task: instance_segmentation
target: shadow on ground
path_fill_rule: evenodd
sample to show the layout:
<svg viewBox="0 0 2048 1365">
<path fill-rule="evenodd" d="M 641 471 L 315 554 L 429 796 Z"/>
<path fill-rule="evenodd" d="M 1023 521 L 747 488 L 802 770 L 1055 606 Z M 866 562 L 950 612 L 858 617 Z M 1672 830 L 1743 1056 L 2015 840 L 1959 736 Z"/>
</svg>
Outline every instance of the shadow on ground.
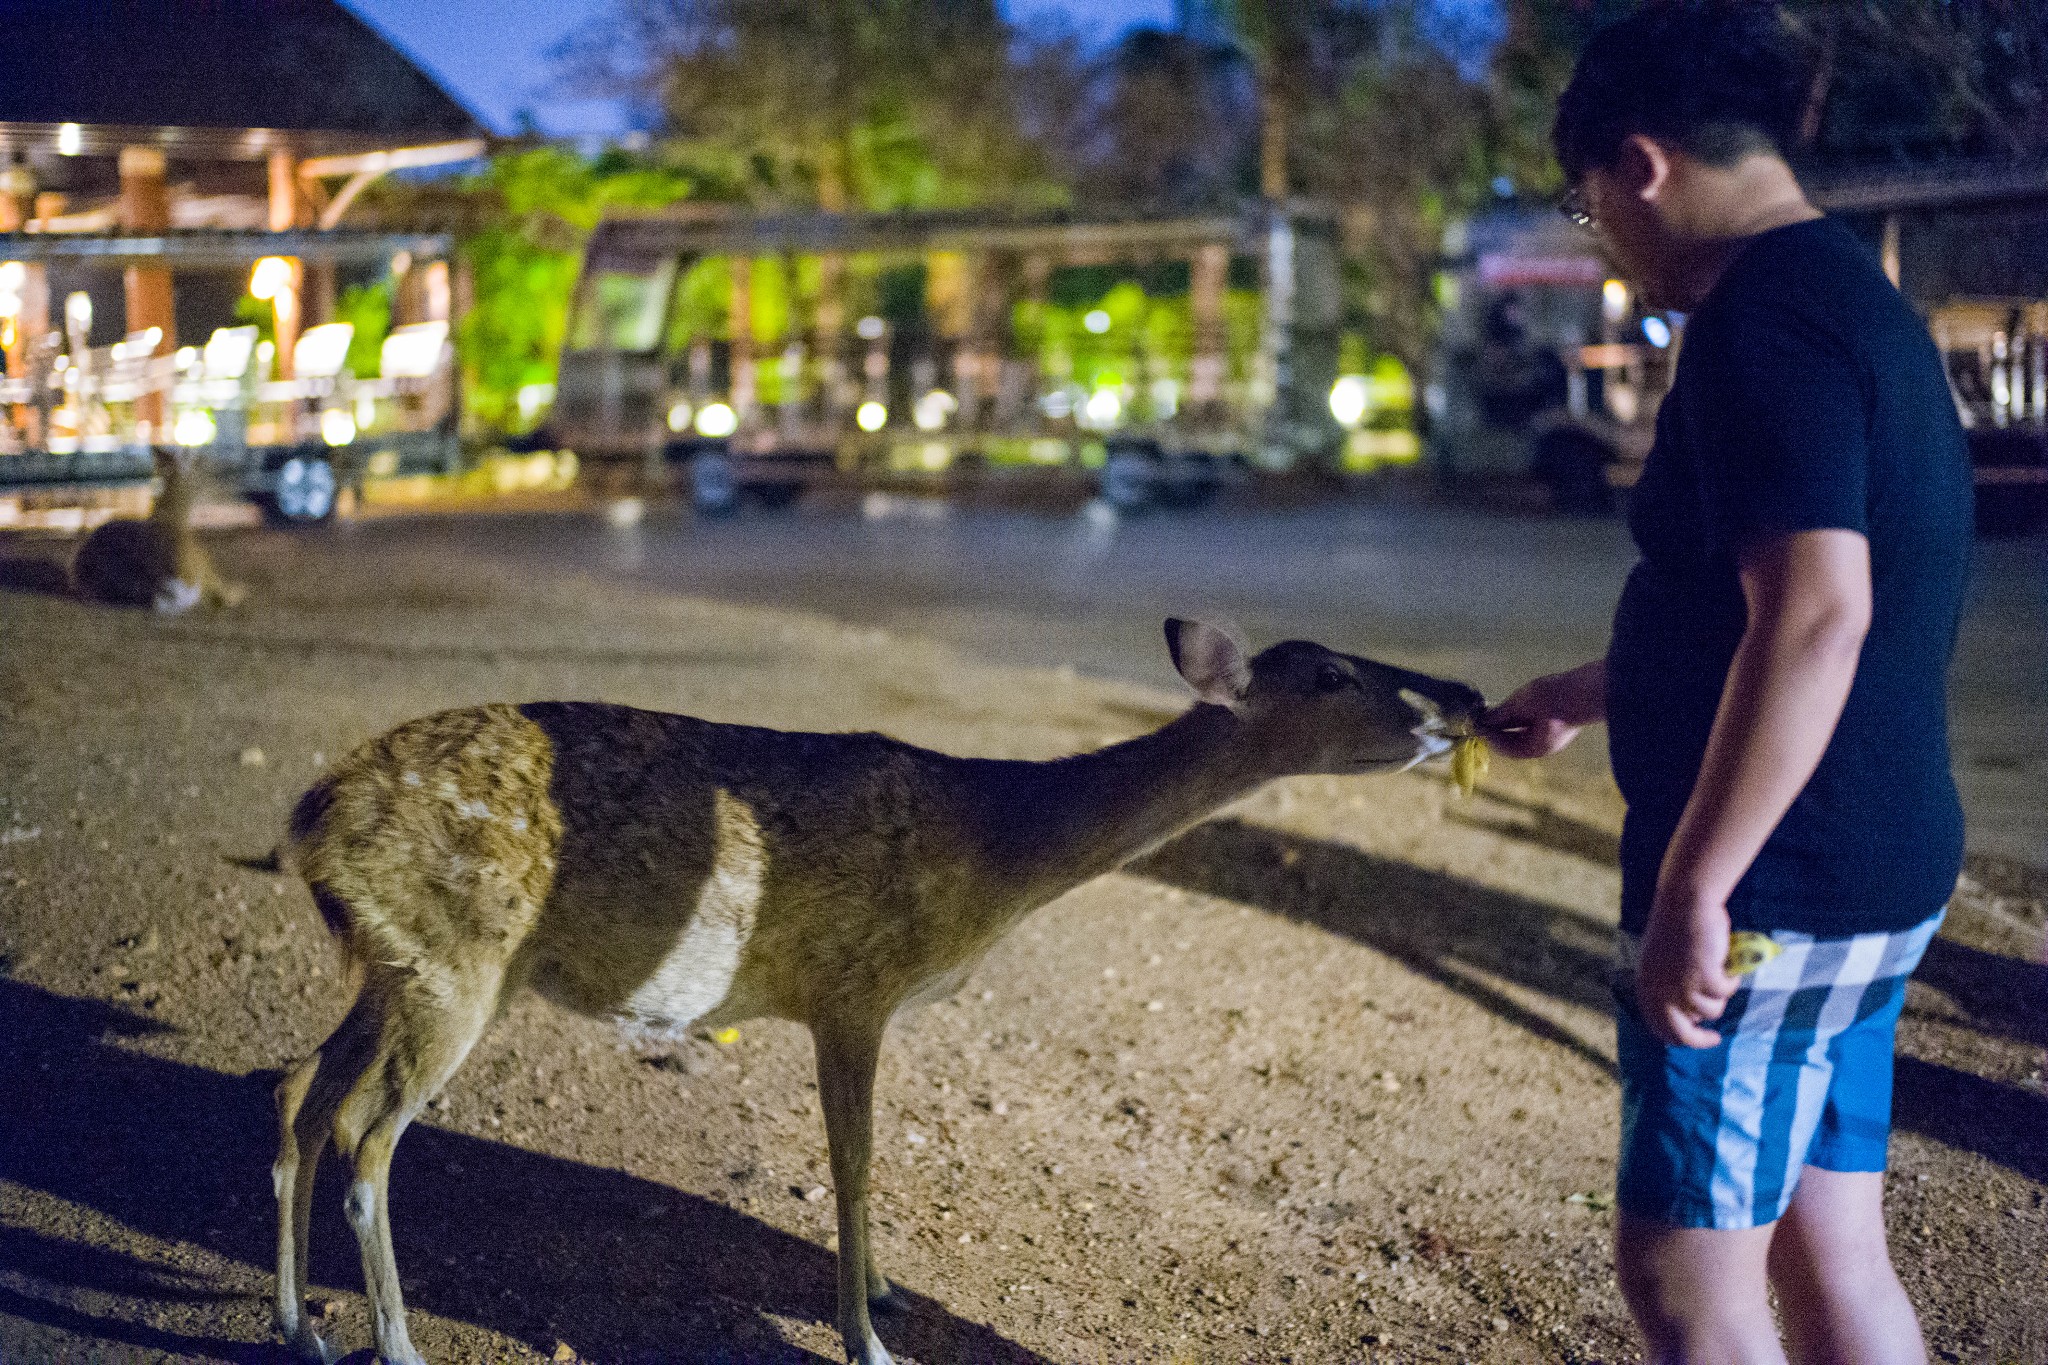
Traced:
<svg viewBox="0 0 2048 1365">
<path fill-rule="evenodd" d="M 1613 1075 L 1615 1067 L 1605 1054 L 1471 972 L 1476 971 L 1573 1005 L 1610 1011 L 1609 928 L 1560 908 L 1340 844 L 1226 818 L 1203 824 L 1130 868 L 1153 880 L 1250 905 L 1328 930 L 1367 946 Z M 1896 1126 L 1979 1155 L 2037 1182 L 2048 1183 L 2048 1097 L 1927 1060 L 1899 1057 L 1895 1109 Z M 2048 1046 L 2048 968 L 1939 938 L 1929 948 L 1919 976 L 1962 1006 L 1975 1030 L 2033 1046 Z M 1584 829 L 1562 834 L 1564 844 L 1592 845 Z"/>
<path fill-rule="evenodd" d="M 0 554 L 0 590 L 68 597 L 72 592 L 67 562 L 53 556 Z"/>
<path fill-rule="evenodd" d="M 416 1124 L 399 1147 L 392 1178 L 396 1247 L 410 1305 L 521 1339 L 545 1354 L 562 1338 L 591 1362 L 817 1362 L 821 1357 L 783 1343 L 765 1316 L 831 1323 L 835 1264 L 830 1252 L 713 1202 L 622 1173 Z M 269 1188 L 274 1116 L 266 1077 L 237 1077 L 143 1055 L 117 1042 L 162 1027 L 109 1005 L 0 980 L 0 1085 L 9 1094 L 10 1118 L 0 1133 L 0 1176 L 99 1213 L 155 1238 L 188 1243 L 267 1271 L 275 1251 Z M 162 1266 L 16 1229 L 0 1229 L 0 1263 L 57 1291 L 98 1290 L 165 1304 L 239 1297 Z M 135 1347 L 234 1362 L 271 1359 L 269 1348 L 165 1331 L 0 1288 L 0 1314 Z M 936 1302 L 909 1293 L 910 1308 L 880 1324 L 891 1348 L 917 1359 L 1045 1365 L 1043 1359 L 984 1326 L 956 1318 Z M 340 1216 L 341 1177 L 332 1158 L 324 1164 L 313 1235 L 313 1283 L 360 1287 L 355 1240 Z M 363 1324 L 345 1315 L 341 1332 L 362 1334 Z"/>
<path fill-rule="evenodd" d="M 1610 1075 L 1614 1068 L 1608 1056 L 1474 973 L 1484 973 L 1574 1005 L 1605 1012 L 1612 1002 L 1608 978 L 1611 931 L 1607 926 L 1556 907 L 1342 844 L 1294 835 L 1232 818 L 1204 823 L 1130 868 L 1132 872 L 1185 889 L 1247 904 L 1325 929 L 1371 947 L 1525 1030 L 1573 1053 Z"/>
</svg>

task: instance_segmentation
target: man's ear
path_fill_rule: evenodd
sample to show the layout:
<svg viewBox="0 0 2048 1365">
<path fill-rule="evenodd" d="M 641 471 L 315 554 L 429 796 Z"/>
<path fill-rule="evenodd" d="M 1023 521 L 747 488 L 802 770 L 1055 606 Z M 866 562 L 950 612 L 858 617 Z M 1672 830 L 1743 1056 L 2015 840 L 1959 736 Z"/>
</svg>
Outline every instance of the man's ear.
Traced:
<svg viewBox="0 0 2048 1365">
<path fill-rule="evenodd" d="M 1654 202 L 1659 198 L 1669 182 L 1672 167 L 1671 154 L 1668 148 L 1654 139 L 1642 134 L 1630 134 L 1624 137 L 1612 175 L 1629 196 L 1646 203 Z"/>
<path fill-rule="evenodd" d="M 1226 630 L 1204 623 L 1170 617 L 1165 623 L 1165 632 L 1174 667 L 1203 702 L 1235 709 L 1242 704 L 1252 677 L 1244 649 Z"/>
</svg>

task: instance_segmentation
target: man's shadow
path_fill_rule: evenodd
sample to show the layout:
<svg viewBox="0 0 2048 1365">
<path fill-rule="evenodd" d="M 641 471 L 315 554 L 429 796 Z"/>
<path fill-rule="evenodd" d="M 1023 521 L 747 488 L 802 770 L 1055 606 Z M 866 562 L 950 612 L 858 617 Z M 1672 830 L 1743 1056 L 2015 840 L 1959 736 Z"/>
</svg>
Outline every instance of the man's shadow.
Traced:
<svg viewBox="0 0 2048 1365">
<path fill-rule="evenodd" d="M 1252 905 L 1365 944 L 1500 1017 L 1614 1075 L 1615 1065 L 1604 1052 L 1489 982 L 1490 978 L 1603 1014 L 1611 1009 L 1610 956 L 1613 929 L 1569 910 L 1352 847 L 1227 818 L 1204 823 L 1131 867 L 1131 871 L 1167 884 Z M 1976 1154 L 2036 1181 L 2048 1183 L 2048 1096 L 1933 1062 L 1901 1055 L 1895 1078 L 1896 1126 Z M 1925 957 L 1918 979 L 1950 996 L 1979 1033 L 2048 1048 L 2048 968 L 1936 938 Z M 1534 838 L 1601 862 L 1603 846 L 1589 830 L 1550 828 Z"/>
<path fill-rule="evenodd" d="M 783 1343 L 768 1317 L 833 1323 L 835 1258 L 824 1249 L 706 1199 L 623 1173 L 415 1124 L 398 1150 L 393 1169 L 395 1240 L 409 1306 L 489 1328 L 548 1352 L 560 1338 L 590 1361 L 817 1362 L 818 1355 Z M 9 1096 L 9 1115 L 0 1128 L 0 1178 L 87 1207 L 152 1237 L 199 1246 L 267 1272 L 274 1257 L 274 1216 L 269 1197 L 275 1117 L 266 1076 L 234 1076 L 143 1055 L 116 1040 L 163 1031 L 163 1026 L 111 1006 L 0 979 L 0 1090 Z M 0 1259 L 23 1275 L 62 1291 L 93 1290 L 173 1303 L 237 1297 L 117 1253 L 14 1227 L 0 1230 Z M 1046 1365 L 1042 1358 L 982 1325 L 959 1319 L 933 1300 L 906 1292 L 909 1308 L 879 1324 L 889 1346 L 912 1358 Z M 27 1293 L 0 1296 L 0 1313 L 145 1349 L 236 1361 L 264 1359 L 268 1351 L 90 1315 Z M 360 1287 L 356 1241 L 340 1215 L 341 1163 L 325 1161 L 313 1230 L 312 1283 Z"/>
</svg>

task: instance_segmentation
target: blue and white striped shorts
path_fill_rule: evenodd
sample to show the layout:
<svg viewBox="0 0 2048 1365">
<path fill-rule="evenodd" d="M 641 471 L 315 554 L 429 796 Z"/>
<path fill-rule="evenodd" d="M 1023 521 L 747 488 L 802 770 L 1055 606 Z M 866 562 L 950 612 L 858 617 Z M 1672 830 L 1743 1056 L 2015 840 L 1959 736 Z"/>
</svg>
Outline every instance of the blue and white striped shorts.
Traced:
<svg viewBox="0 0 2048 1365">
<path fill-rule="evenodd" d="M 1726 1229 L 1755 1227 L 1776 1221 L 1787 1209 L 1803 1166 L 1839 1171 L 1883 1171 L 1890 1128 L 1894 1035 L 1909 977 L 1941 923 L 1940 914 L 1909 930 L 1826 939 L 1782 931 L 1771 934 L 1783 952 L 1747 977 L 1714 1026 L 1722 1041 L 1711 1049 L 1692 1049 L 1665 1044 L 1646 1029 L 1633 1004 L 1633 940 L 1625 938 L 1617 996 L 1618 1055 L 1623 1106 L 1616 1203 L 1632 1216 L 1673 1226 Z"/>
</svg>

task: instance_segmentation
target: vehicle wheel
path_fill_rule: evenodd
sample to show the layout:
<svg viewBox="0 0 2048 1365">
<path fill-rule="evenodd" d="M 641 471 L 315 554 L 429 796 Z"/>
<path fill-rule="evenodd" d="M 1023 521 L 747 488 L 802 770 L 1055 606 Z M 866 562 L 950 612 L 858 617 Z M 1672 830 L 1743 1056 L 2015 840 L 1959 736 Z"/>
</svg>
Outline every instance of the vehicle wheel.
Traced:
<svg viewBox="0 0 2048 1365">
<path fill-rule="evenodd" d="M 1572 515 L 1604 515 L 1614 508 L 1614 493 L 1605 476 L 1610 453 L 1603 443 L 1584 432 L 1566 428 L 1547 433 L 1538 440 L 1531 461 L 1531 473 L 1550 490 L 1555 510 Z"/>
<path fill-rule="evenodd" d="M 1220 484 L 1215 478 L 1204 477 L 1166 481 L 1159 484 L 1155 495 L 1160 506 L 1178 510 L 1194 510 L 1210 504 L 1219 492 Z"/>
<path fill-rule="evenodd" d="M 1111 453 L 1104 463 L 1100 478 L 1100 494 L 1104 501 L 1121 511 L 1133 511 L 1149 506 L 1160 492 L 1159 461 L 1156 457 L 1128 450 Z"/>
<path fill-rule="evenodd" d="M 764 508 L 772 511 L 785 509 L 793 505 L 802 494 L 803 486 L 798 483 L 767 483 L 747 486 L 746 492 Z"/>
<path fill-rule="evenodd" d="M 2019 536 L 2037 531 L 2048 524 L 2048 486 L 1979 486 L 1976 492 L 1976 524 L 1979 531 L 1990 536 Z"/>
<path fill-rule="evenodd" d="M 736 512 L 740 501 L 741 489 L 732 461 L 722 453 L 708 452 L 693 457 L 689 469 L 692 505 L 701 516 L 722 517 Z"/>
<path fill-rule="evenodd" d="M 274 491 L 265 506 L 276 522 L 288 525 L 312 525 L 328 521 L 334 513 L 339 489 L 339 481 L 333 466 L 328 460 L 315 456 L 295 456 L 284 461 L 277 470 Z"/>
</svg>

